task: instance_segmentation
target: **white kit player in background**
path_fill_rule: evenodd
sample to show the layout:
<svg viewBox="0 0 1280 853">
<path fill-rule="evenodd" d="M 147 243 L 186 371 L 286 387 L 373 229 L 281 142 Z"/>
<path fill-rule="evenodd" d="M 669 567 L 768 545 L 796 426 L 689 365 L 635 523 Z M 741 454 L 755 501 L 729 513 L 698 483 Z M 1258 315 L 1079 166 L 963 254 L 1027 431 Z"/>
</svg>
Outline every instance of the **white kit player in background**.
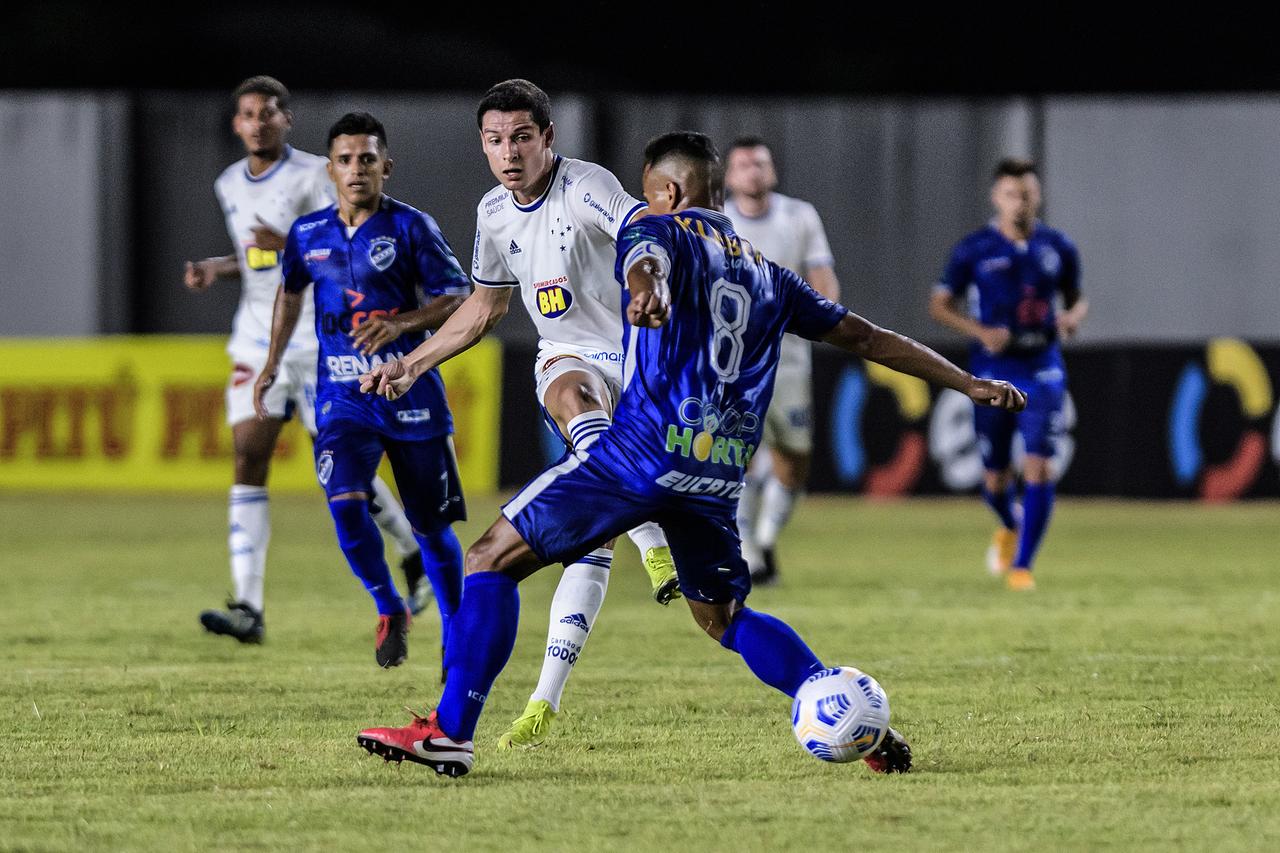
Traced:
<svg viewBox="0 0 1280 853">
<path fill-rule="evenodd" d="M 232 93 L 236 108 L 232 129 L 244 144 L 248 156 L 225 169 L 214 186 L 236 254 L 186 262 L 184 282 L 189 290 L 204 291 L 219 278 L 240 276 L 242 291 L 227 350 L 234 364 L 226 395 L 227 419 L 233 431 L 235 478 L 229 498 L 229 546 L 234 595 L 226 610 L 206 610 L 199 617 L 207 630 L 246 642 L 260 642 L 263 634 L 263 581 L 270 530 L 266 484 L 270 461 L 284 420 L 296 414 L 310 434 L 316 435 L 314 408 L 318 349 L 311 298 L 304 299 L 304 313 L 289 343 L 279 376 L 265 399 L 273 418 L 258 420 L 253 403 L 253 383 L 266 361 L 275 295 L 281 281 L 280 259 L 286 234 L 296 218 L 334 203 L 334 188 L 326 173 L 325 158 L 294 149 L 286 143 L 292 124 L 288 90 L 276 79 L 260 76 L 247 79 Z M 425 603 L 431 586 L 423 577 L 419 549 L 401 507 L 380 477 L 373 483 L 379 512 L 374 518 L 401 554 L 416 613 Z"/>
<path fill-rule="evenodd" d="M 430 369 L 477 343 L 507 312 L 513 292 L 518 289 L 541 337 L 534 372 L 538 400 L 562 437 L 577 453 L 586 450 L 609 425 L 621 390 L 622 354 L 621 290 L 614 277 L 617 235 L 646 205 L 625 192 L 614 175 L 597 165 L 555 155 L 549 100 L 543 91 L 526 80 L 508 80 L 489 89 L 476 111 L 482 148 L 498 184 L 478 204 L 472 275 L 476 290 L 417 352 L 423 353 L 422 370 Z M 613 552 L 611 542 L 565 567 L 552 603 L 548 639 L 540 679 L 524 713 L 499 740 L 500 748 L 531 747 L 543 742 L 559 708 L 565 684 L 593 626 L 606 592 Z M 639 549 L 657 601 L 665 605 L 679 594 L 675 568 L 665 536 L 656 524 L 646 523 L 628 533 Z"/>
<path fill-rule="evenodd" d="M 777 580 L 776 542 L 808 480 L 812 448 L 812 344 L 790 333 L 783 340 L 773 399 L 765 417 L 764 442 L 771 452 L 757 454 L 746 479 L 738 510 L 738 521 L 743 553 L 756 584 L 769 584 Z M 738 234 L 752 243 L 765 257 L 805 278 L 822 296 L 839 303 L 840 287 L 834 271 L 834 261 L 819 215 L 811 204 L 773 191 L 778 182 L 769 145 L 759 138 L 747 137 L 736 140 L 728 151 L 725 185 L 731 194 L 723 208 Z"/>
</svg>

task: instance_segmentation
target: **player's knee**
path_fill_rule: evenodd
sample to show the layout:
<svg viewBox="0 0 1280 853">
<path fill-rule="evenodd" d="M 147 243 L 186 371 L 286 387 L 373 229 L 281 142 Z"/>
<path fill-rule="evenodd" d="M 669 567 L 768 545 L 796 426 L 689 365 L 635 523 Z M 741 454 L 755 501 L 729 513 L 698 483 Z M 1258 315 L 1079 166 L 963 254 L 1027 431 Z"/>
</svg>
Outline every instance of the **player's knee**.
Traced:
<svg viewBox="0 0 1280 853">
<path fill-rule="evenodd" d="M 732 613 L 729 605 L 714 605 L 687 599 L 692 617 L 697 624 L 706 634 L 718 643 L 722 641 L 732 619 Z"/>
<path fill-rule="evenodd" d="M 1012 480 L 1012 473 L 1009 469 L 993 470 L 988 469 L 984 473 L 984 484 L 987 490 L 993 494 L 1002 492 L 1007 490 Z"/>
<path fill-rule="evenodd" d="M 482 572 L 501 571 L 497 563 L 496 554 L 491 542 L 483 538 L 468 548 L 464 558 L 464 575 L 468 576 Z"/>
<path fill-rule="evenodd" d="M 1027 483 L 1036 484 L 1042 484 L 1048 482 L 1052 476 L 1052 466 L 1051 459 L 1045 456 L 1028 454 L 1024 461 L 1024 478 Z"/>
<path fill-rule="evenodd" d="M 549 394 L 550 402 L 554 408 L 553 415 L 565 423 L 580 414 L 595 410 L 608 410 L 604 398 L 598 389 L 594 387 L 589 374 L 579 371 L 574 371 L 563 376 L 553 384 Z"/>
<path fill-rule="evenodd" d="M 237 450 L 235 457 L 235 482 L 240 485 L 259 486 L 265 486 L 269 472 L 271 452 L 245 451 Z"/>
<path fill-rule="evenodd" d="M 329 503 L 333 505 L 343 501 L 369 501 L 369 493 L 362 491 L 351 491 L 334 495 L 329 497 Z"/>
</svg>

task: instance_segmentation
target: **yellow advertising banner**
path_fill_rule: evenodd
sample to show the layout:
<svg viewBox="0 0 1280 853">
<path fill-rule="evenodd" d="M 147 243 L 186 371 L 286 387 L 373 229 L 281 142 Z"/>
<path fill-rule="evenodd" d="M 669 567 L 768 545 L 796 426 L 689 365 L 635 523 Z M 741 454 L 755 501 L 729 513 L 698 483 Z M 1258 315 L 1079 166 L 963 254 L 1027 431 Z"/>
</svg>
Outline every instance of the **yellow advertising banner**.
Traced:
<svg viewBox="0 0 1280 853">
<path fill-rule="evenodd" d="M 114 336 L 77 339 L 0 339 L 0 362 L 6 366 L 0 381 L 0 487 L 45 490 L 220 491 L 231 485 L 233 460 L 231 434 L 225 418 L 225 390 L 231 367 L 222 336 Z M 497 487 L 502 358 L 500 343 L 487 339 L 441 368 L 455 422 L 455 443 L 464 488 L 475 493 L 493 492 Z M 294 418 L 285 427 L 274 455 L 269 483 L 273 491 L 303 492 L 317 489 L 310 439 Z"/>
</svg>

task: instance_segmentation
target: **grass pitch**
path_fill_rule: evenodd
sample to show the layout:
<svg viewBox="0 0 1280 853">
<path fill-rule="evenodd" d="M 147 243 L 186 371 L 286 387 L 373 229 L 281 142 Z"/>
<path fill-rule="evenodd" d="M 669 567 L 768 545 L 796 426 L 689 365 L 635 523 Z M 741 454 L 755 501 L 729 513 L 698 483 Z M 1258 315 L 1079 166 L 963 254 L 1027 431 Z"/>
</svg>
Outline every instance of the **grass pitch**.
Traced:
<svg viewBox="0 0 1280 853">
<path fill-rule="evenodd" d="M 681 604 L 663 610 L 649 601 L 633 547 L 623 542 L 602 616 L 573 678 L 551 743 L 539 750 L 511 755 L 491 748 L 536 681 L 554 569 L 523 583 L 520 641 L 480 724 L 476 769 L 464 780 L 441 779 L 424 767 L 385 765 L 354 745 L 358 728 L 407 721 L 402 704 L 423 708 L 438 695 L 438 623 L 433 615 L 416 623 L 407 665 L 384 672 L 373 663 L 373 606 L 345 567 L 319 496 L 273 500 L 273 534 L 267 580 L 267 642 L 254 648 L 204 634 L 195 617 L 228 587 L 222 499 L 0 495 L 4 568 L 0 618 L 0 849 L 604 850 L 927 849 L 1275 849 L 1280 843 L 1280 606 L 1275 503 L 1209 508 L 1194 505 L 1062 501 L 1043 552 L 1035 594 L 1008 593 L 981 567 L 989 519 L 977 500 L 876 502 L 808 498 L 782 542 L 784 584 L 754 593 L 751 604 L 789 620 L 828 664 L 853 664 L 875 675 L 889 692 L 895 723 L 914 744 L 917 771 L 905 777 L 878 777 L 861 765 L 825 765 L 804 754 L 790 733 L 788 700 L 756 682 L 738 658 L 702 636 Z M 497 503 L 477 499 L 460 537 L 469 544 L 493 517 Z"/>
</svg>

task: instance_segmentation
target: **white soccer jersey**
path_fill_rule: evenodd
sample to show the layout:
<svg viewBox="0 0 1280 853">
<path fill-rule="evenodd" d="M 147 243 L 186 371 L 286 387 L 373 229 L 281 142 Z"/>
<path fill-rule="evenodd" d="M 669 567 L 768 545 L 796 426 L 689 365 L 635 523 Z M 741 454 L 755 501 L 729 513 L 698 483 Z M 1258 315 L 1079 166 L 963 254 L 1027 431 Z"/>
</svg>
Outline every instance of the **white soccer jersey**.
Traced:
<svg viewBox="0 0 1280 853">
<path fill-rule="evenodd" d="M 228 232 L 235 246 L 242 284 L 241 296 L 228 349 L 233 357 L 252 358 L 268 349 L 275 296 L 281 281 L 280 252 L 259 249 L 254 244 L 253 228 L 261 220 L 281 234 L 287 234 L 295 218 L 335 203 L 336 194 L 325 168 L 326 159 L 286 146 L 284 156 L 267 171 L 256 177 L 249 175 L 247 158 L 232 164 L 215 181 L 215 192 L 224 213 Z M 290 356 L 300 352 L 316 353 L 318 346 L 315 334 L 313 301 L 307 292 L 297 326 L 288 346 Z"/>
<path fill-rule="evenodd" d="M 770 193 L 765 215 L 758 217 L 749 217 L 743 214 L 731 198 L 726 203 L 724 211 L 733 224 L 735 232 L 749 241 L 767 258 L 803 277 L 809 268 L 834 266 L 834 259 L 819 216 L 815 208 L 807 202 L 778 193 Z M 778 371 L 809 371 L 811 363 L 811 342 L 793 335 L 784 335 Z"/>
<path fill-rule="evenodd" d="M 476 285 L 488 287 L 518 287 L 540 337 L 540 350 L 555 348 L 576 352 L 594 361 L 620 365 L 622 358 L 621 288 L 614 276 L 617 235 L 646 204 L 629 195 L 613 174 L 596 164 L 557 156 L 547 190 L 530 205 L 519 205 L 509 191 L 500 185 L 485 195 L 478 206 L 472 277 Z"/>
</svg>

